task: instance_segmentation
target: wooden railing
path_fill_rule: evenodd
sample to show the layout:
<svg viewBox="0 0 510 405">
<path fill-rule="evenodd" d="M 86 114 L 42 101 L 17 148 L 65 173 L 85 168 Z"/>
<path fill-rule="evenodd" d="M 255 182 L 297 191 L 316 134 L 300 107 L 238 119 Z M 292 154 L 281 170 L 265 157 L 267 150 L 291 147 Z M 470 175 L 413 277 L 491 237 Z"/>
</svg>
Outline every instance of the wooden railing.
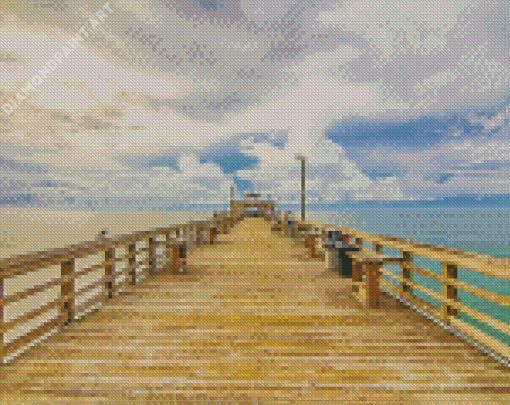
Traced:
<svg viewBox="0 0 510 405">
<path fill-rule="evenodd" d="M 82 243 L 65 248 L 49 250 L 0 260 L 0 360 L 6 362 L 44 336 L 60 330 L 154 272 L 165 271 L 176 274 L 184 263 L 187 250 L 205 243 L 212 243 L 217 234 L 227 233 L 231 227 L 244 218 L 242 214 L 214 214 L 213 219 L 118 236 L 114 238 Z M 510 313 L 510 289 L 501 294 L 458 280 L 459 269 L 506 282 L 510 279 L 510 260 L 492 258 L 427 244 L 327 225 L 298 221 L 286 213 L 276 211 L 265 218 L 273 223 L 273 228 L 305 243 L 311 256 L 326 258 L 328 254 L 326 243 L 330 232 L 337 232 L 346 244 L 357 246 L 369 263 L 382 262 L 381 266 L 365 266 L 354 263 L 353 290 L 356 291 L 356 284 L 366 284 L 369 304 L 377 303 L 370 294 L 378 294 L 379 290 L 392 295 L 403 302 L 423 311 L 441 324 L 462 333 L 505 359 L 510 359 L 510 346 L 463 319 L 462 313 L 508 336 L 510 332 L 509 324 L 460 302 L 459 292 L 478 297 L 499 306 L 506 315 Z M 17 317 L 6 317 L 8 311 L 52 289 L 57 288 L 57 296 L 52 300 L 40 303 Z M 415 265 L 416 258 L 428 259 L 441 264 L 441 273 Z M 413 275 L 424 276 L 440 285 L 440 292 L 435 291 L 414 280 Z M 7 334 L 32 321 L 40 321 L 27 332 L 7 340 Z M 84 268 L 79 267 L 77 261 L 100 255 L 100 262 Z M 12 282 L 34 274 L 35 282 L 17 288 Z M 39 275 L 51 267 L 56 267 L 54 276 L 41 284 Z M 439 308 L 418 297 L 415 292 L 422 292 L 440 302 Z M 84 277 L 101 272 L 98 278 L 82 286 Z M 395 258 L 381 253 L 388 247 L 400 253 Z M 399 266 L 398 274 L 384 267 L 389 264 Z M 52 311 L 56 313 L 54 317 L 41 321 L 42 316 L 47 315 Z M 125 268 L 119 270 L 119 263 L 125 263 Z M 146 258 L 140 259 L 141 253 L 146 253 Z M 122 256 L 117 255 L 120 250 L 125 250 Z M 79 302 L 78 298 L 85 298 L 84 302 Z M 145 242 L 143 248 L 137 245 Z M 163 252 L 157 253 L 162 246 Z"/>
<path fill-rule="evenodd" d="M 291 217 L 289 212 L 275 212 L 271 219 L 274 229 L 305 242 L 311 255 L 327 258 L 326 239 L 332 233 L 336 233 L 344 244 L 359 248 L 360 253 L 349 253 L 353 266 L 353 291 L 357 293 L 364 284 L 365 300 L 372 307 L 377 307 L 379 291 L 389 294 L 406 304 L 422 312 L 441 325 L 482 346 L 489 352 L 508 364 L 510 360 L 510 345 L 503 341 L 510 342 L 510 260 L 493 258 L 448 248 L 381 235 L 367 233 L 351 229 L 300 221 Z M 459 280 L 459 270 L 480 278 L 485 277 L 504 286 L 503 293 L 496 293 L 480 286 Z M 475 297 L 486 302 L 494 307 L 492 311 L 482 312 L 460 300 L 461 293 L 465 297 Z M 440 271 L 434 271 L 420 266 L 415 263 L 422 258 L 440 266 Z M 476 326 L 476 322 L 494 329 L 496 334 L 502 335 L 502 339 L 497 338 Z M 424 277 L 436 283 L 436 291 L 414 279 Z M 399 253 L 395 255 L 384 255 L 382 251 L 390 249 Z M 439 302 L 439 307 L 426 301 L 425 297 L 431 298 Z M 395 272 L 388 269 L 386 265 L 399 266 L 399 271 Z M 500 316 L 490 316 L 499 310 L 505 320 Z"/>
<path fill-rule="evenodd" d="M 178 274 L 185 261 L 187 250 L 203 244 L 213 243 L 217 235 L 225 233 L 243 218 L 242 214 L 216 213 L 210 220 L 201 221 L 118 236 L 114 238 L 82 243 L 63 248 L 28 254 L 0 260 L 0 358 L 4 364 L 21 352 L 25 351 L 28 345 L 65 327 L 77 319 L 81 318 L 107 301 L 149 275 L 158 271 L 166 271 L 172 274 Z M 32 302 L 32 306 L 19 317 L 6 316 L 9 308 L 15 312 L 30 301 L 41 301 L 40 297 L 55 287 L 60 287 L 56 297 L 45 302 Z M 77 264 L 78 260 L 94 257 L 99 254 L 100 262 L 81 269 Z M 21 329 L 28 323 L 38 320 L 39 324 L 6 341 L 8 333 Z M 30 286 L 21 281 L 21 286 L 16 286 L 16 280 L 33 274 L 36 282 Z M 56 266 L 53 277 L 41 284 L 39 280 L 49 277 L 42 272 Z M 84 278 L 99 272 L 99 277 L 82 286 Z M 126 268 L 118 270 L 119 263 L 124 263 Z M 122 256 L 116 254 L 121 250 L 125 250 Z M 84 302 L 78 303 L 78 298 L 85 298 Z M 144 247 L 138 247 L 138 243 L 145 243 Z M 162 254 L 156 251 L 163 246 Z M 146 258 L 139 259 L 144 252 Z M 52 310 L 56 316 L 51 317 Z M 45 315 L 48 319 L 41 319 Z"/>
</svg>

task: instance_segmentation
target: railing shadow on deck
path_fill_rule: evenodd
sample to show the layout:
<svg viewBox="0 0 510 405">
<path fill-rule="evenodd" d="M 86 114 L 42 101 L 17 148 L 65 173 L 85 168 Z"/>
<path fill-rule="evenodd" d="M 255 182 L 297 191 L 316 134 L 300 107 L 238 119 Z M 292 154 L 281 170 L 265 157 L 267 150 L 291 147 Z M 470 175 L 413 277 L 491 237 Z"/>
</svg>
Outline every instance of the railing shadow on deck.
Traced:
<svg viewBox="0 0 510 405">
<path fill-rule="evenodd" d="M 371 234 L 347 228 L 296 220 L 287 212 L 275 212 L 271 218 L 272 230 L 296 239 L 305 244 L 310 256 L 326 260 L 328 269 L 336 271 L 342 277 L 351 279 L 353 292 L 360 302 L 371 308 L 378 308 L 383 293 L 416 311 L 510 368 L 510 259 L 501 259 L 383 235 Z"/>
<path fill-rule="evenodd" d="M 186 268 L 186 256 L 188 251 L 201 245 L 216 243 L 216 235 L 228 233 L 230 229 L 244 218 L 243 213 L 214 213 L 212 219 L 140 232 L 76 244 L 68 247 L 37 252 L 0 260 L 0 363 L 10 362 L 36 344 L 103 306 L 110 299 L 126 291 L 133 285 L 152 275 L 161 273 L 191 275 L 196 269 Z M 78 261 L 97 261 L 89 266 L 80 265 Z M 46 300 L 40 298 L 46 294 Z"/>
</svg>

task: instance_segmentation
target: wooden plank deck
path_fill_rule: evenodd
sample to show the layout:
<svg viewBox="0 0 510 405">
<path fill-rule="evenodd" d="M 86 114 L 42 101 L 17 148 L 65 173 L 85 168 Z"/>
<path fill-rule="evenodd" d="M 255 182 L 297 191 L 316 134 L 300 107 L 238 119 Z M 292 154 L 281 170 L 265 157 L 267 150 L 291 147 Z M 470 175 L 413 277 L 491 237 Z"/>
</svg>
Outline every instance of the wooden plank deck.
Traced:
<svg viewBox="0 0 510 405">
<path fill-rule="evenodd" d="M 104 309 L 73 324 L 62 333 L 50 338 L 12 363 L 1 366 L 0 404 L 182 403 L 233 404 L 312 403 L 357 403 L 426 404 L 451 402 L 504 404 L 510 402 L 510 370 L 388 297 L 383 296 L 381 308 L 375 309 L 363 308 L 352 295 L 349 281 L 327 271 L 323 261 L 307 257 L 304 245 L 270 231 L 270 224 L 259 218 L 247 218 L 226 235 L 221 235 L 215 245 L 197 248 L 188 255 L 188 268 L 184 274 L 170 276 L 161 274 L 151 276 L 125 293 L 110 300 Z"/>
</svg>

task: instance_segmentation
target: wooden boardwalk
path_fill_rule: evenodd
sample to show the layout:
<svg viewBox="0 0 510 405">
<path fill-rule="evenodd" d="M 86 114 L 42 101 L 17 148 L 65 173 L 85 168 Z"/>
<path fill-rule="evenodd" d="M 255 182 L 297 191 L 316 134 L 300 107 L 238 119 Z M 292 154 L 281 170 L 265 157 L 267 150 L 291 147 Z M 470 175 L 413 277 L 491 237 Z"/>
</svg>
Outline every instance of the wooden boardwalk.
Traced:
<svg viewBox="0 0 510 405">
<path fill-rule="evenodd" d="M 369 309 L 361 306 L 351 294 L 350 281 L 327 271 L 322 260 L 308 258 L 304 245 L 270 231 L 271 224 L 259 218 L 246 218 L 228 234 L 220 236 L 214 246 L 201 246 L 189 253 L 186 272 L 178 275 L 156 274 L 109 301 L 100 311 L 72 324 L 61 333 L 48 339 L 12 363 L 1 366 L 0 403 L 4 404 L 183 403 L 231 404 L 316 403 L 360 403 L 423 404 L 452 402 L 504 404 L 510 403 L 510 370 L 385 295 L 379 309 Z"/>
</svg>

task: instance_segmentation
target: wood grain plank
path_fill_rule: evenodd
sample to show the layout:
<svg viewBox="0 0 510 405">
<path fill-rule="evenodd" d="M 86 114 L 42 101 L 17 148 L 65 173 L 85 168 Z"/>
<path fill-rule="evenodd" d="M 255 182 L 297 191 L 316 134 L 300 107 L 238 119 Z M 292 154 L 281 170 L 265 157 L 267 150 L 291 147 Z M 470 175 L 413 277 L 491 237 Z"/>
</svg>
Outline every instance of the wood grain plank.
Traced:
<svg viewBox="0 0 510 405">
<path fill-rule="evenodd" d="M 152 400 L 171 404 L 173 399 L 214 401 L 205 398 L 229 398 L 234 403 L 249 398 L 274 403 L 276 398 L 292 403 L 380 403 L 413 404 L 417 394 L 442 395 L 453 401 L 458 393 L 468 393 L 478 401 L 492 402 L 509 394 L 510 370 L 385 294 L 381 295 L 379 309 L 360 308 L 351 291 L 352 283 L 326 271 L 324 261 L 307 256 L 307 246 L 271 231 L 271 224 L 260 218 L 248 218 L 232 228 L 228 234 L 217 235 L 218 244 L 202 246 L 189 252 L 186 271 L 178 274 L 159 273 L 147 278 L 107 301 L 102 309 L 69 326 L 58 335 L 33 348 L 15 362 L 3 365 L 3 379 L 0 384 L 0 402 L 15 404 L 21 393 L 28 403 L 96 403 L 103 402 L 148 403 Z M 101 293 L 86 304 L 93 306 L 105 298 Z M 401 286 L 393 286 L 398 293 Z"/>
</svg>

